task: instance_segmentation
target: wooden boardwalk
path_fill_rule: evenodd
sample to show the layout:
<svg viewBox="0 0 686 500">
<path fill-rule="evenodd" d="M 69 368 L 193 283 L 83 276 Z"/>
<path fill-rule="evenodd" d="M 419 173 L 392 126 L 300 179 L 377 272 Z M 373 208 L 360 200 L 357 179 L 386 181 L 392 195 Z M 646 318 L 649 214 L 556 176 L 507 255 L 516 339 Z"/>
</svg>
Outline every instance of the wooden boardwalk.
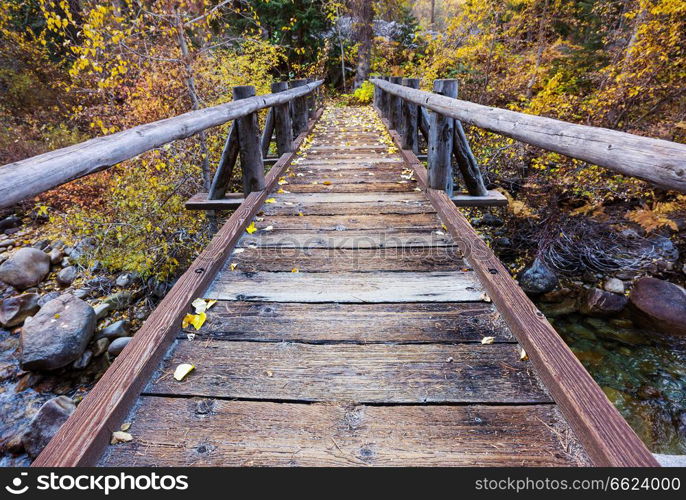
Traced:
<svg viewBox="0 0 686 500">
<path fill-rule="evenodd" d="M 468 260 L 464 259 L 437 212 L 372 108 L 328 108 L 254 219 L 257 232 L 244 234 L 203 297 L 217 300 L 200 332 L 182 330 L 127 418 L 134 441 L 109 446 L 99 465 L 144 466 L 232 465 L 335 466 L 390 465 L 394 466 L 483 465 L 536 466 L 585 465 L 591 462 L 529 361 L 520 359 L 522 351 L 492 303 Z M 170 376 L 179 363 L 193 363 L 197 369 L 180 383 Z M 493 344 L 482 344 L 483 337 L 493 337 Z"/>
</svg>

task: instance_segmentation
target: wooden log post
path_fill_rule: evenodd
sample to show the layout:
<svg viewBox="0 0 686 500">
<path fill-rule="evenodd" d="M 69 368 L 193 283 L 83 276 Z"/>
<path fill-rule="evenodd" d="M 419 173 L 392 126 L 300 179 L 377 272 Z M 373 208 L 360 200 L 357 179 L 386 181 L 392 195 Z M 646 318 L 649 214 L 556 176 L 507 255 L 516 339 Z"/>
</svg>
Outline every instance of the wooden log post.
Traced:
<svg viewBox="0 0 686 500">
<path fill-rule="evenodd" d="M 267 113 L 265 124 L 261 139 L 261 149 L 263 158 L 268 155 L 274 131 L 274 113 L 273 108 L 270 108 Z"/>
<path fill-rule="evenodd" d="M 264 166 L 260 141 L 258 119 L 257 113 L 251 113 L 236 120 L 238 133 L 240 159 L 243 177 L 243 192 L 245 196 L 254 191 L 262 191 L 265 187 Z M 234 100 L 239 100 L 255 96 L 255 88 L 252 86 L 238 86 L 233 88 L 233 96 Z"/>
<path fill-rule="evenodd" d="M 293 131 L 294 137 L 297 137 L 300 133 L 306 129 L 308 120 L 307 105 L 307 96 L 302 96 L 304 97 L 294 99 L 292 102 L 292 115 Z M 290 88 L 295 88 L 307 85 L 307 81 L 303 79 L 295 80 L 290 83 Z"/>
<path fill-rule="evenodd" d="M 238 133 L 236 121 L 235 120 L 231 127 L 225 143 L 219 163 L 208 194 L 208 199 L 214 200 L 223 198 L 229 186 L 233 171 L 235 165 L 239 154 Z"/>
<path fill-rule="evenodd" d="M 388 108 L 389 94 L 382 89 L 377 85 L 377 87 L 379 90 L 379 103 L 378 107 L 382 117 L 388 119 Z M 378 78 L 381 80 L 388 81 L 388 77 L 383 76 Z"/>
<path fill-rule="evenodd" d="M 398 132 L 401 137 L 402 135 L 402 98 L 395 95 L 391 95 L 389 101 L 389 112 L 388 119 L 392 128 Z M 391 77 L 389 82 L 399 85 L 402 83 L 402 77 Z"/>
<path fill-rule="evenodd" d="M 293 150 L 293 131 L 288 102 L 273 107 L 274 115 L 274 125 L 276 137 L 277 153 L 280 156 Z M 288 82 L 277 82 L 272 84 L 271 89 L 272 93 L 282 92 L 288 90 Z"/>
<path fill-rule="evenodd" d="M 411 150 L 415 153 L 419 153 L 418 127 L 419 119 L 418 106 L 410 101 L 402 100 L 403 111 L 402 114 L 404 119 L 403 128 L 404 134 L 401 135 L 403 149 Z M 403 78 L 402 83 L 403 85 L 411 88 L 418 89 L 420 80 L 416 78 Z"/>
<path fill-rule="evenodd" d="M 428 167 L 428 183 L 430 188 L 445 191 L 450 197 L 453 193 L 453 185 L 451 161 L 452 157 L 454 128 L 454 120 L 431 110 L 429 116 Z M 434 81 L 433 91 L 438 94 L 453 98 L 457 97 L 457 81 L 453 79 L 441 79 Z"/>
</svg>

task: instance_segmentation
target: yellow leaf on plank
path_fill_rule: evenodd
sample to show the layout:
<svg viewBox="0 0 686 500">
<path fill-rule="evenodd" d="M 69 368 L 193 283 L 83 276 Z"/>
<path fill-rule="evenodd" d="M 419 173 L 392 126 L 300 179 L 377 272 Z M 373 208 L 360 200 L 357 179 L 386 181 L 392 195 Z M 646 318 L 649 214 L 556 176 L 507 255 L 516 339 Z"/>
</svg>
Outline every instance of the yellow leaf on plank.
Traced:
<svg viewBox="0 0 686 500">
<path fill-rule="evenodd" d="M 250 234 L 254 233 L 257 229 L 254 222 L 250 222 L 252 223 L 246 228 L 246 232 Z"/>
<path fill-rule="evenodd" d="M 520 359 L 521 361 L 525 361 L 529 359 L 528 356 L 528 355 L 524 349 L 522 348 L 520 352 Z"/>
<path fill-rule="evenodd" d="M 185 328 L 191 325 L 198 331 L 202 326 L 206 320 L 206 313 L 204 312 L 199 314 L 187 314 L 184 318 L 182 322 L 182 327 Z"/>
<path fill-rule="evenodd" d="M 283 177 L 279 179 L 278 182 L 279 185 L 283 185 L 288 184 L 288 181 Z"/>
<path fill-rule="evenodd" d="M 182 381 L 187 375 L 195 369 L 195 365 L 184 363 L 179 365 L 178 365 L 173 374 L 174 379 L 178 381 Z"/>
<path fill-rule="evenodd" d="M 269 198 L 265 200 L 265 203 L 276 203 L 276 199 L 274 198 Z"/>
<path fill-rule="evenodd" d="M 120 430 L 125 432 L 129 430 L 130 429 L 132 424 L 127 422 L 128 423 L 124 423 L 120 426 Z"/>
<path fill-rule="evenodd" d="M 495 337 L 489 336 L 487 336 L 482 338 L 481 343 L 485 345 L 493 344 L 495 340 Z"/>
<path fill-rule="evenodd" d="M 130 434 L 126 432 L 120 431 L 116 431 L 112 433 L 111 442 L 112 445 L 116 445 L 114 444 L 129 442 L 133 440 L 133 436 Z"/>
<path fill-rule="evenodd" d="M 290 271 L 293 273 L 297 273 L 299 272 L 298 268 L 294 268 Z"/>
<path fill-rule="evenodd" d="M 233 271 L 237 268 L 237 264 L 235 263 L 231 263 L 230 266 L 230 270 Z"/>
<path fill-rule="evenodd" d="M 279 188 L 276 192 L 278 193 L 276 194 L 283 194 L 287 192 L 282 188 Z"/>
<path fill-rule="evenodd" d="M 332 184 L 331 181 L 323 181 L 322 184 L 325 185 L 330 185 Z"/>
</svg>

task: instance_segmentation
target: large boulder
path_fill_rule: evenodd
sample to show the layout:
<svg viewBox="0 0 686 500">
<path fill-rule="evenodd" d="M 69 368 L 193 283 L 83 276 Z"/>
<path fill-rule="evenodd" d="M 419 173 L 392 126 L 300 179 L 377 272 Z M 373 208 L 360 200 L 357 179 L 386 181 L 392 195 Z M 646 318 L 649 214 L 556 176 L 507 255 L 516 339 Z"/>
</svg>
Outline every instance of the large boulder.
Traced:
<svg viewBox="0 0 686 500">
<path fill-rule="evenodd" d="M 558 279 L 555 273 L 541 260 L 536 258 L 531 266 L 524 270 L 521 274 L 519 280 L 520 285 L 525 292 L 531 294 L 538 294 L 550 292 L 558 286 Z"/>
<path fill-rule="evenodd" d="M 27 293 L 18 296 L 10 297 L 0 301 L 0 325 L 6 328 L 10 328 L 22 324 L 27 317 L 35 314 L 39 310 L 40 306 L 39 301 L 40 295 Z"/>
<path fill-rule="evenodd" d="M 50 270 L 50 260 L 48 255 L 43 251 L 33 248 L 21 248 L 11 257 L 0 266 L 0 280 L 20 290 L 22 290 L 38 285 L 46 276 Z"/>
<path fill-rule="evenodd" d="M 628 302 L 628 300 L 625 296 L 594 288 L 588 290 L 581 299 L 580 306 L 580 311 L 584 314 L 592 316 L 606 316 L 619 313 L 624 309 Z"/>
<path fill-rule="evenodd" d="M 30 423 L 26 432 L 22 437 L 22 444 L 29 455 L 34 458 L 42 451 L 63 424 L 74 411 L 76 407 L 71 399 L 65 396 L 60 396 L 46 402 L 39 410 Z"/>
<path fill-rule="evenodd" d="M 29 323 L 24 326 L 21 333 L 21 365 L 24 370 L 52 370 L 63 367 L 80 358 L 93 335 L 96 324 L 96 316 L 92 307 L 85 302 L 69 294 L 65 294 L 45 304 Z"/>
<path fill-rule="evenodd" d="M 646 328 L 670 335 L 686 335 L 686 290 L 672 283 L 652 277 L 644 277 L 637 281 L 631 291 L 629 299 L 637 322 Z"/>
</svg>

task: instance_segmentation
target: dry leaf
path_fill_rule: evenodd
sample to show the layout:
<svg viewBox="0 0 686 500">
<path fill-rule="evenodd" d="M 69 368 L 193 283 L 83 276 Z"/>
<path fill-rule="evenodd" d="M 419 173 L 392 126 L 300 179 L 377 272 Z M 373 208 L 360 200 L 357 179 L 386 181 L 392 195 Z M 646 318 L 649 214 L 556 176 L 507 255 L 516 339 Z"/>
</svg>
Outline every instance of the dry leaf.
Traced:
<svg viewBox="0 0 686 500">
<path fill-rule="evenodd" d="M 235 249 L 233 253 L 235 254 L 239 254 L 244 252 L 246 250 L 242 248 L 237 248 L 239 249 Z"/>
<path fill-rule="evenodd" d="M 484 293 L 483 293 L 480 298 L 482 301 L 490 303 L 491 301 L 491 299 L 488 294 Z"/>
<path fill-rule="evenodd" d="M 520 355 L 520 359 L 521 361 L 525 361 L 529 359 L 528 356 L 528 355 L 524 349 L 522 348 L 521 347 Z"/>
<path fill-rule="evenodd" d="M 206 320 L 206 313 L 205 312 L 198 314 L 187 314 L 184 318 L 182 323 L 182 327 L 185 328 L 192 324 L 196 330 L 200 329 Z"/>
<path fill-rule="evenodd" d="M 296 273 L 300 272 L 297 270 L 299 269 L 294 267 L 291 271 L 292 273 Z"/>
<path fill-rule="evenodd" d="M 237 264 L 235 263 L 231 263 L 230 266 L 230 270 L 233 271 L 237 268 Z"/>
<path fill-rule="evenodd" d="M 132 424 L 127 422 L 128 423 L 124 423 L 120 426 L 120 430 L 125 432 L 129 430 L 130 429 Z"/>
<path fill-rule="evenodd" d="M 481 343 L 485 345 L 489 345 L 494 343 L 495 339 L 496 338 L 491 336 L 487 336 L 482 338 Z"/>
<path fill-rule="evenodd" d="M 119 443 L 123 443 L 132 441 L 134 437 L 130 434 L 126 432 L 120 431 L 116 431 L 112 433 L 111 444 L 114 445 Z"/>
<path fill-rule="evenodd" d="M 265 203 L 276 203 L 276 199 L 274 198 L 269 198 L 265 200 Z"/>
<path fill-rule="evenodd" d="M 186 363 L 178 365 L 174 372 L 173 376 L 176 381 L 181 381 L 191 372 L 195 369 L 194 365 Z"/>
<path fill-rule="evenodd" d="M 250 222 L 252 223 L 246 228 L 246 232 L 249 234 L 250 234 L 254 233 L 257 229 L 254 222 Z"/>
</svg>

